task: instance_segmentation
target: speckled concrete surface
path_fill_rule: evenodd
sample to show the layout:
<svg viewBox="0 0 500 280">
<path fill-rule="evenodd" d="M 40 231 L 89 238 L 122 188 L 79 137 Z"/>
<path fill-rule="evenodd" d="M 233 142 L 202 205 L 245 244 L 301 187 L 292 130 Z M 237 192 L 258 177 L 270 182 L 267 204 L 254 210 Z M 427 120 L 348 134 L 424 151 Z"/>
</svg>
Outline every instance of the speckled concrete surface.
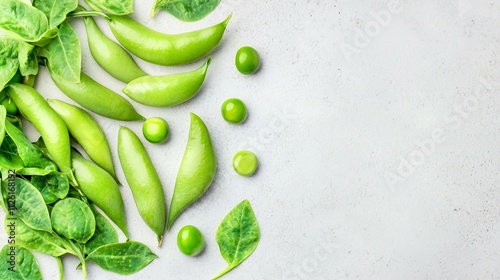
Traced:
<svg viewBox="0 0 500 280">
<path fill-rule="evenodd" d="M 149 26 L 166 32 L 178 32 L 196 29 L 218 22 L 233 11 L 233 16 L 222 44 L 214 53 L 206 83 L 199 95 L 188 103 L 171 109 L 152 109 L 137 105 L 138 110 L 146 116 L 161 116 L 170 123 L 172 131 L 170 142 L 162 146 L 147 145 L 164 184 L 166 197 L 169 201 L 187 137 L 190 112 L 195 112 L 204 119 L 212 135 L 219 161 L 218 175 L 211 189 L 196 203 L 182 214 L 166 237 L 162 249 L 155 248 L 155 237 L 138 216 L 128 186 L 123 189 L 131 238 L 149 244 L 160 257 L 139 273 L 125 277 L 103 271 L 95 265 L 89 265 L 89 279 L 208 279 L 225 267 L 214 237 L 219 222 L 234 205 L 246 198 L 252 203 L 262 231 L 261 242 L 252 256 L 225 279 L 494 279 L 500 276 L 500 192 L 499 94 L 500 90 L 500 2 L 484 0 L 404 1 L 391 0 L 381 1 L 246 1 L 224 0 L 215 12 L 199 23 L 181 23 L 164 13 L 151 20 L 148 15 L 153 1 L 136 1 L 134 17 Z M 186 224 L 196 225 L 206 236 L 208 246 L 201 256 L 194 258 L 185 257 L 177 249 L 175 239 L 177 231 Z M 263 67 L 256 75 L 244 77 L 234 69 L 234 55 L 239 47 L 249 44 L 259 50 L 263 58 Z M 242 147 L 253 149 L 262 161 L 258 173 L 252 179 L 236 176 L 230 165 L 232 155 Z M 219 112 L 222 102 L 228 97 L 239 97 L 247 103 L 251 117 L 242 127 L 225 124 Z M 92 59 L 82 36 L 85 72 L 114 90 L 120 91 L 124 85 L 111 79 Z M 125 125 L 140 133 L 140 123 L 121 123 L 98 118 L 116 151 L 116 137 L 119 125 Z M 44 95 L 67 100 L 52 84 L 44 70 L 36 86 Z M 139 63 L 147 72 L 158 75 L 196 68 L 199 63 L 175 68 Z M 37 253 L 45 279 L 56 279 L 56 262 Z M 74 270 L 77 259 L 65 257 L 66 279 L 81 279 L 81 273 Z M 75 19 L 72 24 L 80 34 L 84 34 L 82 22 Z M 110 35 L 104 20 L 97 23 Z M 120 170 L 119 179 L 126 182 Z"/>
</svg>

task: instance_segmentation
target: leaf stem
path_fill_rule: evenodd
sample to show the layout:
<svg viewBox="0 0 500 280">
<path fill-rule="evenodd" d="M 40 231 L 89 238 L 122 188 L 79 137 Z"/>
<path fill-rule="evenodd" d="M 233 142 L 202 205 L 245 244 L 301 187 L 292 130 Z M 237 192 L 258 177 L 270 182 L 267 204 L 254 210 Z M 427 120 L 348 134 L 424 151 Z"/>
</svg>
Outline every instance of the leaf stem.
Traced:
<svg viewBox="0 0 500 280">
<path fill-rule="evenodd" d="M 211 279 L 214 280 L 215 280 L 221 277 L 236 267 L 232 265 L 228 265 L 230 266 L 226 267 L 226 269 L 225 269 L 216 276 Z"/>
<path fill-rule="evenodd" d="M 61 257 L 56 257 L 57 265 L 58 263 L 59 275 L 59 280 L 64 280 L 64 270 L 62 261 Z"/>
<path fill-rule="evenodd" d="M 75 11 L 68 13 L 67 17 L 85 17 L 94 16 L 98 16 L 107 20 L 110 21 L 111 19 L 109 16 L 102 12 L 96 11 Z"/>
</svg>

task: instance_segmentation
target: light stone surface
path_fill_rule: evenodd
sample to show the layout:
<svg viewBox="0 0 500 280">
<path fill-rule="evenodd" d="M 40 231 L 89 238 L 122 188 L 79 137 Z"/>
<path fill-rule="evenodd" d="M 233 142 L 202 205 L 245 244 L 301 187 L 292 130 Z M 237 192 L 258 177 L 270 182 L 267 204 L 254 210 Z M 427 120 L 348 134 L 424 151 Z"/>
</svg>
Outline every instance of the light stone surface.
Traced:
<svg viewBox="0 0 500 280">
<path fill-rule="evenodd" d="M 190 112 L 195 112 L 205 121 L 211 133 L 219 164 L 218 174 L 211 188 L 202 198 L 180 215 L 159 249 L 154 235 L 139 217 L 128 186 L 122 187 L 131 239 L 147 243 L 159 257 L 141 272 L 127 277 L 104 271 L 94 264 L 89 265 L 88 279 L 208 279 L 226 267 L 215 241 L 215 232 L 221 220 L 240 200 L 249 199 L 259 221 L 262 234 L 260 243 L 253 255 L 223 279 L 496 279 L 500 273 L 500 175 L 499 107 L 500 77 L 500 2 L 491 0 L 424 1 L 295 1 L 247 1 L 223 0 L 215 12 L 198 23 L 182 23 L 162 11 L 152 20 L 148 13 L 153 1 L 137 0 L 133 17 L 154 29 L 169 33 L 193 30 L 217 23 L 234 12 L 222 43 L 215 52 L 203 90 L 191 101 L 175 108 L 149 108 L 133 103 L 137 110 L 148 117 L 159 116 L 170 122 L 171 138 L 165 145 L 145 144 L 163 182 L 167 201 L 171 199 L 176 176 L 187 138 Z M 205 234 L 207 249 L 197 258 L 185 257 L 176 247 L 176 235 L 181 226 L 194 224 Z M 82 20 L 76 19 L 70 22 L 80 35 L 83 52 L 83 70 L 98 81 L 118 92 L 125 86 L 99 68 L 89 53 Z M 234 54 L 243 45 L 251 45 L 260 52 L 263 62 L 261 70 L 253 76 L 243 76 L 234 68 Z M 246 178 L 236 175 L 231 166 L 232 155 L 242 148 L 249 148 L 259 156 L 260 166 L 256 176 Z M 230 96 L 245 100 L 250 116 L 244 125 L 236 126 L 225 123 L 220 113 L 221 103 Z M 124 124 L 140 134 L 141 123 L 124 123 L 96 117 L 109 138 L 118 168 L 116 150 L 118 126 Z M 44 68 L 35 87 L 45 96 L 70 101 L 54 86 Z M 159 75 L 189 70 L 198 67 L 202 61 L 179 67 L 162 67 L 138 61 L 148 73 Z M 45 279 L 57 279 L 57 264 L 52 258 L 36 254 Z M 81 279 L 81 272 L 74 269 L 79 262 L 73 257 L 64 257 L 66 279 Z M 104 20 L 96 20 L 107 35 L 111 33 Z M 4 244 L 8 237 L 2 232 L 0 239 Z M 118 167 L 119 180 L 126 181 Z M 33 140 L 38 135 L 31 129 Z"/>
</svg>

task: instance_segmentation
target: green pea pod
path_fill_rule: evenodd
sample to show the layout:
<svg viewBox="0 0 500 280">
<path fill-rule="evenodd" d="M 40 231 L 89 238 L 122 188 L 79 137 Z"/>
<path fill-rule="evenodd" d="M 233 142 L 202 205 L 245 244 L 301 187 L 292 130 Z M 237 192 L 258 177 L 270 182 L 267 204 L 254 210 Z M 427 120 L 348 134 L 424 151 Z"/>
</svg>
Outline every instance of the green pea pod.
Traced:
<svg viewBox="0 0 500 280">
<path fill-rule="evenodd" d="M 39 131 L 44 141 L 49 154 L 62 172 L 66 173 L 72 182 L 76 185 L 75 179 L 71 169 L 70 140 L 68 130 L 62 118 L 51 108 L 47 102 L 34 88 L 21 84 L 11 84 L 4 89 L 17 106 L 25 118 L 32 123 L 35 128 Z"/>
<path fill-rule="evenodd" d="M 200 197 L 208 188 L 212 182 L 215 176 L 217 165 L 216 158 L 207 128 L 202 120 L 196 115 L 191 112 L 191 122 L 188 140 L 183 158 L 178 172 L 168 218 L 167 230 L 169 230 L 174 221 L 182 211 Z"/>
<path fill-rule="evenodd" d="M 177 65 L 186 64 L 197 60 L 208 54 L 214 50 L 220 42 L 222 38 L 231 15 L 228 16 L 226 20 L 210 27 L 190 32 L 175 34 L 166 34 L 150 29 L 128 16 L 114 16 L 110 15 L 111 21 L 108 21 L 112 32 L 120 43 L 128 50 L 140 58 L 149 62 L 161 65 Z"/>
<path fill-rule="evenodd" d="M 147 75 L 137 64 L 129 54 L 118 44 L 107 37 L 99 28 L 92 17 L 85 17 L 84 19 L 87 35 L 89 48 L 95 60 L 104 70 L 117 79 L 125 83 L 127 83 L 139 77 Z"/>
<path fill-rule="evenodd" d="M 135 111 L 131 103 L 123 97 L 97 82 L 82 72 L 80 79 L 80 83 L 74 83 L 59 78 L 55 76 L 51 76 L 54 82 L 59 89 L 70 98 L 83 107 L 93 112 L 102 116 L 117 120 L 126 121 L 130 121 L 145 120 L 145 118 Z"/>
<path fill-rule="evenodd" d="M 92 160 L 110 174 L 118 182 L 115 172 L 110 148 L 106 137 L 101 128 L 92 116 L 82 109 L 59 100 L 55 99 L 47 99 L 49 105 L 59 114 L 66 124 L 70 133 L 83 148 Z"/>
<path fill-rule="evenodd" d="M 114 179 L 103 169 L 97 165 L 87 160 L 77 152 L 73 151 L 72 154 L 72 163 L 75 171 L 75 175 L 81 191 L 105 213 L 123 232 L 128 237 L 128 231 L 126 225 L 123 200 L 118 186 Z"/>
<path fill-rule="evenodd" d="M 187 101 L 193 97 L 200 89 L 204 81 L 211 58 L 208 58 L 206 62 L 199 68 L 193 71 L 163 76 L 144 76 L 134 80 L 127 85 L 122 91 L 135 101 L 141 104 L 158 107 L 169 107 L 177 105 Z"/>
<path fill-rule="evenodd" d="M 118 153 L 121 165 L 127 181 L 132 191 L 135 203 L 142 218 L 151 229 L 157 234 L 159 247 L 161 245 L 163 232 L 165 227 L 166 217 L 166 208 L 164 194 L 162 184 L 147 152 L 137 135 L 131 130 L 122 126 L 119 131 L 118 140 Z"/>
</svg>

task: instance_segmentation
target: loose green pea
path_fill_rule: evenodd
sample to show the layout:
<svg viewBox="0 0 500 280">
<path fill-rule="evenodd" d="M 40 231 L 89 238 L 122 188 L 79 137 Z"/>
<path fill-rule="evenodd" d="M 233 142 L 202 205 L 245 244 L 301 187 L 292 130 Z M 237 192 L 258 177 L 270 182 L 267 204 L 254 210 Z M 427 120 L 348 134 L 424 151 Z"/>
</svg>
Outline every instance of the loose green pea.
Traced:
<svg viewBox="0 0 500 280">
<path fill-rule="evenodd" d="M 166 34 L 150 29 L 128 16 L 116 16 L 110 15 L 111 21 L 108 22 L 112 32 L 120 43 L 129 51 L 140 58 L 152 63 L 163 65 L 177 65 L 186 64 L 197 60 L 208 54 L 214 50 L 220 42 L 222 38 L 231 15 L 224 21 L 207 28 L 191 32 L 176 34 Z"/>
<path fill-rule="evenodd" d="M 196 256 L 200 254 L 203 250 L 205 246 L 205 241 L 203 236 L 199 229 L 191 225 L 187 225 L 180 230 L 177 236 L 177 244 L 180 251 L 184 254 L 188 256 Z"/>
<path fill-rule="evenodd" d="M 71 167 L 71 161 L 69 133 L 66 125 L 62 118 L 51 108 L 47 102 L 34 88 L 21 84 L 10 84 L 5 89 L 7 94 L 15 103 L 24 117 L 33 124 L 33 125 L 40 133 L 50 155 L 61 171 L 67 174 L 72 182 L 77 185 Z"/>
<path fill-rule="evenodd" d="M 11 98 L 7 97 L 0 102 L 0 105 L 2 105 L 5 107 L 7 114 L 12 115 L 17 115 L 19 111 L 18 108 Z"/>
<path fill-rule="evenodd" d="M 236 67 L 240 73 L 247 75 L 253 74 L 259 69 L 261 64 L 260 57 L 257 51 L 253 48 L 249 46 L 244 46 L 238 50 L 236 56 L 235 61 Z"/>
<path fill-rule="evenodd" d="M 125 127 L 121 126 L 119 130 L 118 139 L 118 153 L 120 162 L 124 173 L 133 195 L 135 203 L 142 218 L 145 222 L 156 234 L 158 238 L 158 246 L 161 246 L 162 239 L 166 221 L 166 206 L 162 184 L 147 152 L 137 135 L 131 130 Z"/>
<path fill-rule="evenodd" d="M 118 182 L 115 172 L 111 151 L 106 136 L 99 125 L 92 116 L 82 109 L 73 105 L 64 102 L 56 99 L 48 99 L 47 101 L 52 108 L 61 116 L 67 126 L 70 133 L 73 137 L 82 147 L 93 161 L 105 170 Z"/>
<path fill-rule="evenodd" d="M 208 130 L 203 121 L 196 115 L 191 112 L 191 122 L 188 140 L 183 158 L 178 172 L 173 195 L 170 207 L 167 229 L 170 229 L 174 221 L 182 211 L 200 197 L 208 188 L 211 184 L 215 176 L 217 165 L 216 158 Z"/>
<path fill-rule="evenodd" d="M 143 134 L 146 139 L 147 140 L 152 143 L 164 143 L 168 139 L 169 133 L 169 127 L 167 122 L 163 119 L 158 117 L 154 117 L 149 119 L 145 121 L 142 128 Z"/>
<path fill-rule="evenodd" d="M 246 106 L 242 100 L 235 98 L 231 98 L 226 100 L 223 104 L 221 108 L 221 112 L 223 117 L 227 122 L 235 124 L 239 124 L 243 123 L 246 119 L 248 115 Z"/>
<path fill-rule="evenodd" d="M 169 107 L 177 105 L 187 101 L 193 97 L 200 89 L 205 79 L 208 67 L 212 58 L 208 58 L 206 62 L 198 69 L 188 72 L 162 76 L 144 76 L 136 79 L 129 83 L 123 90 L 124 93 L 132 99 L 137 102 L 145 105 L 157 107 Z"/>
<path fill-rule="evenodd" d="M 249 151 L 245 150 L 241 151 L 240 151 L 234 155 L 233 160 L 233 167 L 234 169 L 239 175 L 244 176 L 252 176 L 255 172 L 258 166 L 258 160 L 255 154 Z"/>
<path fill-rule="evenodd" d="M 108 172 L 97 165 L 87 160 L 77 152 L 72 151 L 72 162 L 76 179 L 82 192 L 104 212 L 123 232 L 128 239 L 128 232 L 126 224 L 123 200 L 118 186 L 115 180 Z"/>
<path fill-rule="evenodd" d="M 85 17 L 84 20 L 87 33 L 88 42 L 91 53 L 95 60 L 104 70 L 117 79 L 123 82 L 127 83 L 139 77 L 147 75 L 137 64 L 129 54 L 118 44 L 107 37 L 105 35 L 99 28 L 92 17 Z"/>
</svg>

